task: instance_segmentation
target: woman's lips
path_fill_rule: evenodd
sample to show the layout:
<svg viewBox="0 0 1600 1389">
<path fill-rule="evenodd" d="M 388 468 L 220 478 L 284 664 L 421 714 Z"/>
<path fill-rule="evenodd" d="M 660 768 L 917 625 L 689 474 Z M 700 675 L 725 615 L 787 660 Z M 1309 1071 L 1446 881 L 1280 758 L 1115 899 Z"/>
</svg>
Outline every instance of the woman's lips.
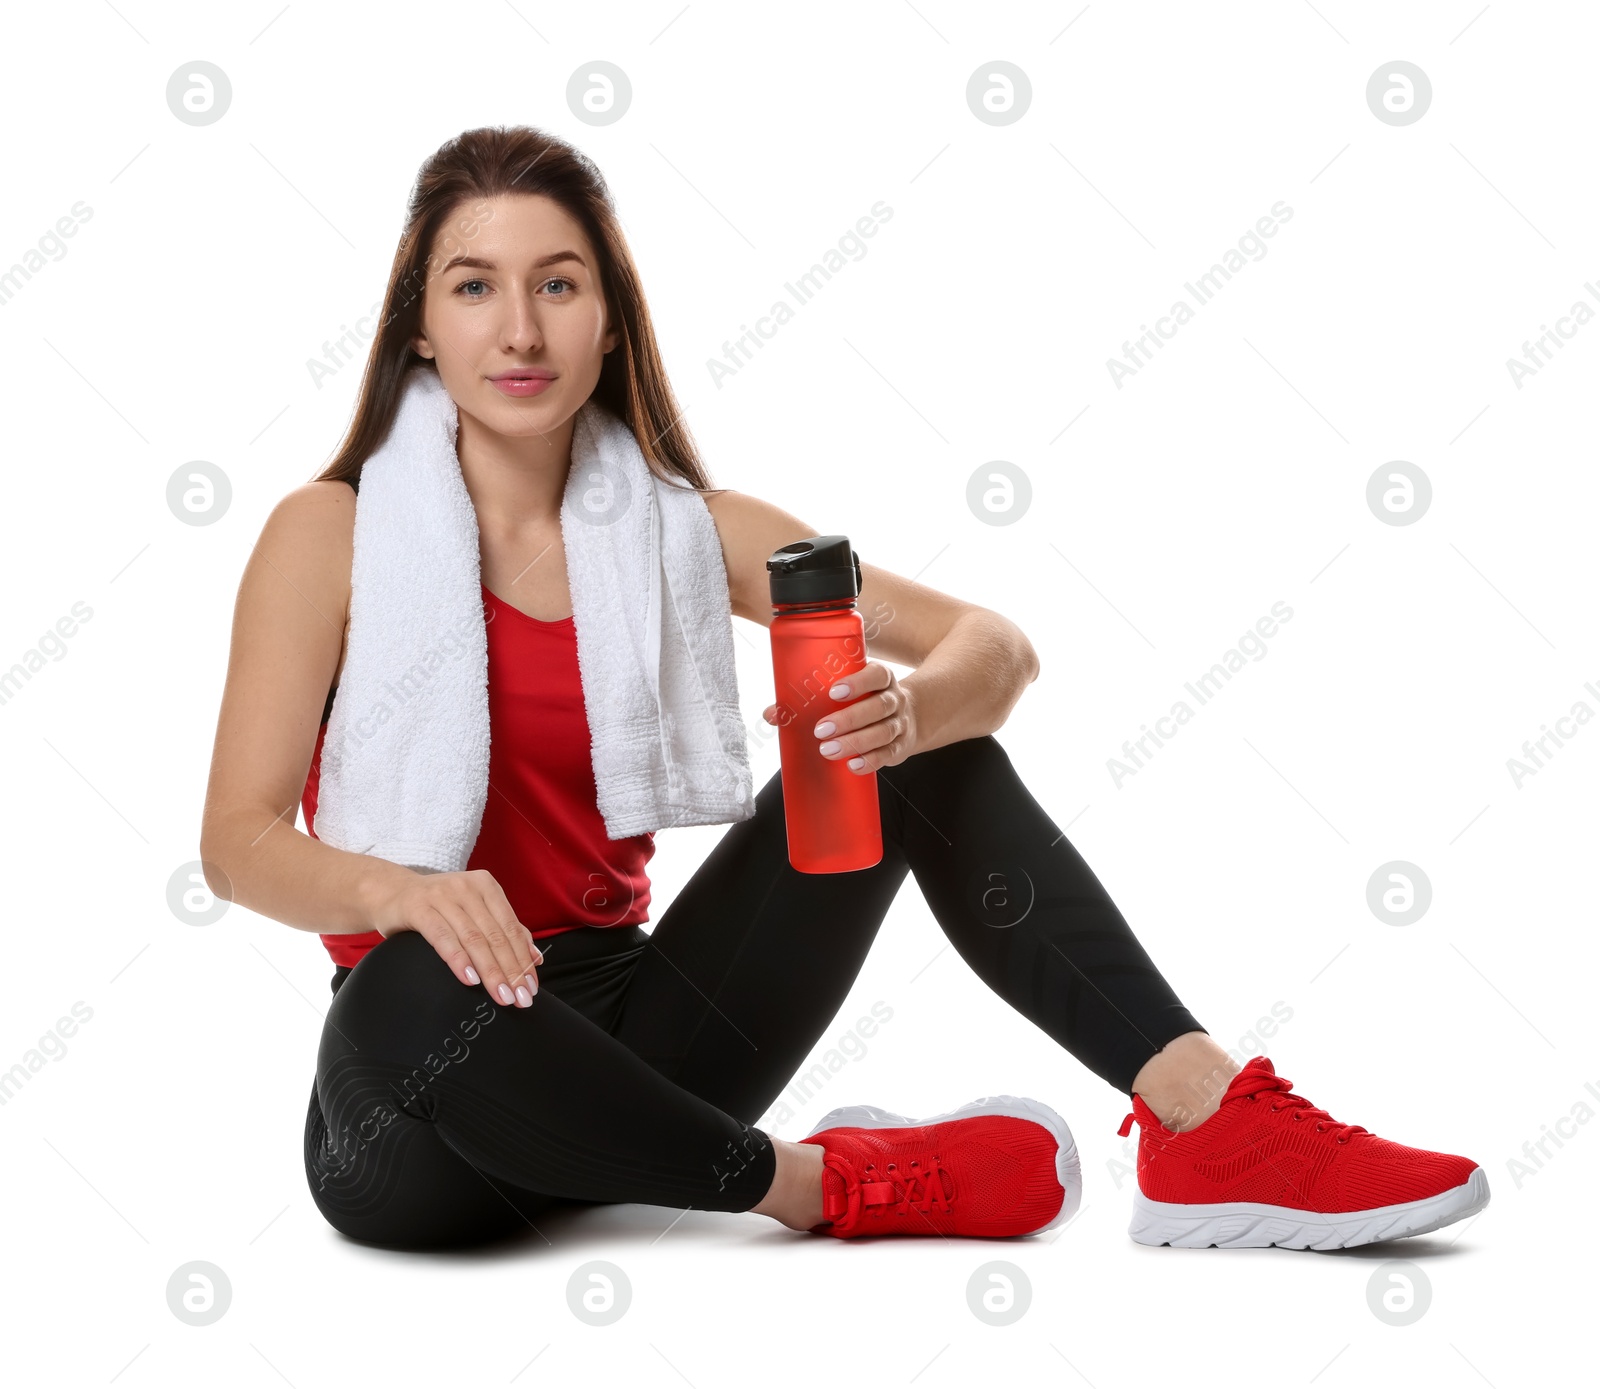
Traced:
<svg viewBox="0 0 1600 1389">
<path fill-rule="evenodd" d="M 534 378 L 509 378 L 491 379 L 491 384 L 503 394 L 511 397 L 524 398 L 538 395 L 554 384 L 555 378 Z"/>
</svg>

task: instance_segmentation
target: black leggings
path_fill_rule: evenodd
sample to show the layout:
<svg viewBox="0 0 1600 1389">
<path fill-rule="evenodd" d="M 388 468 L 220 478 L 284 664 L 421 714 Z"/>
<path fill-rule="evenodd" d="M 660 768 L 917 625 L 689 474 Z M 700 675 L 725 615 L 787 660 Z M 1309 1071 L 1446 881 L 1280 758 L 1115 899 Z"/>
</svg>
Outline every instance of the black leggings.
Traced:
<svg viewBox="0 0 1600 1389">
<path fill-rule="evenodd" d="M 546 956 L 530 1008 L 495 1004 L 481 986 L 463 985 L 421 934 L 399 932 L 335 975 L 305 1127 L 304 1162 L 315 1203 L 335 1229 L 360 1240 L 410 1249 L 473 1244 L 523 1229 L 554 1202 L 631 1203 L 745 1212 L 764 1198 L 776 1168 L 771 1136 L 752 1125 L 776 1100 L 841 1008 L 908 869 L 954 949 L 992 990 L 1098 1075 L 1126 1094 L 1140 1066 L 1177 1035 L 1203 1030 L 1153 964 L 1093 872 L 1029 792 L 993 735 L 928 749 L 878 773 L 884 856 L 874 868 L 842 874 L 800 874 L 788 862 L 780 775 L 774 774 L 757 796 L 755 817 L 731 825 L 649 933 L 637 927 L 580 928 L 538 941 Z"/>
</svg>

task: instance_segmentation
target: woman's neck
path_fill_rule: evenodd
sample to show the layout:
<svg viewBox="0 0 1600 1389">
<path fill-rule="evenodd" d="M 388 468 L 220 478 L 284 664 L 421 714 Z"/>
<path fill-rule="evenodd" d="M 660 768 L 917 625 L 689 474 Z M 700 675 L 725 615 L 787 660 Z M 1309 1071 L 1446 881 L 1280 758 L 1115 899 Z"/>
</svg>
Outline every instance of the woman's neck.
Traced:
<svg viewBox="0 0 1600 1389">
<path fill-rule="evenodd" d="M 458 413 L 457 452 L 463 479 L 477 515 L 480 532 L 508 534 L 557 523 L 571 463 L 571 445 L 576 417 L 570 417 L 551 433 L 510 436 L 491 431 L 464 410 Z"/>
</svg>

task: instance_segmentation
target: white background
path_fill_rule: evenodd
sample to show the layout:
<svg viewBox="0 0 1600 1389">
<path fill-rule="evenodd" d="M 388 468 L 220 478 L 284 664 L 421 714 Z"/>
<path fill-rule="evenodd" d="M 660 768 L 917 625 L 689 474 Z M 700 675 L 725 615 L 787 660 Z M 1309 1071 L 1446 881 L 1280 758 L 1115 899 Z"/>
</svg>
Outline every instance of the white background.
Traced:
<svg viewBox="0 0 1600 1389">
<path fill-rule="evenodd" d="M 1593 155 L 1595 16 L 1582 4 L 909 5 L 141 4 L 27 6 L 8 15 L 7 165 L 0 266 L 20 259 L 80 199 L 94 215 L 0 310 L 8 400 L 0 670 L 83 601 L 94 615 L 0 710 L 11 956 L 0 983 L 0 1069 L 20 1064 L 76 1002 L 93 1016 L 0 1107 L 8 1205 L 5 1361 L 61 1384 L 778 1383 L 820 1374 L 931 1386 L 987 1375 L 1109 1386 L 1172 1376 L 1194 1383 L 1554 1383 L 1584 1360 L 1598 1123 L 1582 1125 L 1519 1183 L 1507 1163 L 1600 1085 L 1592 1028 L 1596 727 L 1590 722 L 1518 788 L 1506 762 L 1600 683 L 1593 605 L 1595 325 L 1518 389 L 1505 364 L 1600 281 Z M 968 973 L 908 880 L 819 1056 L 878 1000 L 894 1017 L 787 1127 L 794 1139 L 832 1105 L 865 1102 L 923 1115 L 998 1091 L 1038 1096 L 1068 1117 L 1085 1158 L 1084 1212 L 1054 1240 L 843 1243 L 748 1216 L 624 1206 L 556 1216 L 544 1235 L 489 1255 L 413 1256 L 349 1243 L 318 1216 L 302 1174 L 301 1131 L 331 967 L 316 938 L 236 907 L 205 929 L 175 919 L 165 889 L 197 844 L 237 578 L 268 510 L 330 457 L 354 404 L 356 366 L 315 387 L 305 364 L 379 298 L 418 163 L 460 129 L 499 122 L 546 126 L 595 158 L 617 198 L 675 385 L 716 482 L 767 497 L 881 565 L 1012 616 L 1039 649 L 1043 671 L 997 736 L 1188 1003 L 1223 1045 L 1266 1051 L 1313 1101 L 1398 1141 L 1473 1155 L 1488 1171 L 1494 1201 L 1471 1226 L 1344 1255 L 1147 1249 L 1130 1242 L 1120 1098 Z M 1106 764 L 1281 599 L 1294 611 L 1267 649 L 1119 789 Z M 746 367 L 718 387 L 706 364 L 881 199 L 893 219 Z M 1281 200 L 1294 211 L 1266 248 L 1120 390 L 1105 365 Z M 228 473 L 234 501 L 216 525 L 180 525 L 165 504 L 167 478 L 196 458 Z M 624 1269 L 634 1301 L 614 1326 L 589 1327 L 567 1310 L 567 1278 L 594 1257 Z M 213 126 L 185 126 L 166 107 L 168 77 L 198 57 L 230 75 L 233 105 Z M 221 1267 L 233 1289 L 227 1316 L 195 1329 L 167 1310 L 167 1279 L 191 1259 Z M 600 58 L 630 75 L 634 104 L 614 125 L 588 126 L 565 103 L 570 75 Z M 1429 74 L 1433 105 L 1414 125 L 1386 125 L 1366 105 L 1368 77 L 1397 58 Z M 1433 1299 L 1420 1321 L 1394 1328 L 1368 1310 L 1367 1280 L 1392 1258 L 1421 1266 Z M 1428 474 L 1433 505 L 1414 525 L 1384 525 L 1366 505 L 1368 477 L 1398 459 Z M 1367 880 L 1390 859 L 1423 868 L 1434 897 L 1421 921 L 1397 928 L 1368 909 Z M 968 478 L 997 459 L 1028 475 L 1033 502 L 1012 525 L 984 525 L 966 505 Z M 995 1328 L 968 1311 L 968 1278 L 997 1258 L 1026 1273 L 1028 1314 Z M 1031 107 L 1006 127 L 973 116 L 967 81 L 995 59 L 1029 75 Z M 652 866 L 658 915 L 723 829 L 664 833 Z M 751 728 L 771 693 L 764 633 L 740 621 L 740 689 Z M 1248 1035 L 1276 1002 L 1293 1014 L 1269 1042 Z M 775 743 L 751 748 L 758 786 L 777 767 Z"/>
</svg>

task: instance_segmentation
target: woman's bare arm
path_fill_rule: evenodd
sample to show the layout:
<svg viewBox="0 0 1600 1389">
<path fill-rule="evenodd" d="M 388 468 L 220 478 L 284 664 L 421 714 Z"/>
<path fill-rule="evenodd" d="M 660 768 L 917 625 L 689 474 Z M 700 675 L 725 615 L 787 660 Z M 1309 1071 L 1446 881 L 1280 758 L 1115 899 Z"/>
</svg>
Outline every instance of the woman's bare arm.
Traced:
<svg viewBox="0 0 1600 1389">
<path fill-rule="evenodd" d="M 319 842 L 296 828 L 296 812 L 305 784 L 327 692 L 339 668 L 349 603 L 355 494 L 342 482 L 313 482 L 288 493 L 269 516 L 243 574 L 236 599 L 229 664 L 219 716 L 202 824 L 200 852 L 211 891 L 261 914 L 304 930 L 338 934 L 374 930 L 376 902 L 412 870 L 368 855 L 347 852 Z"/>
<path fill-rule="evenodd" d="M 203 817 L 200 852 L 207 883 L 216 894 L 299 929 L 328 934 L 415 931 L 424 936 L 465 985 L 480 985 L 502 1004 L 529 1007 L 538 982 L 532 966 L 543 957 L 492 875 L 483 869 L 429 875 L 371 855 L 340 850 L 301 832 L 295 823 L 328 689 L 341 667 L 349 604 L 355 492 L 341 482 L 313 482 L 290 492 L 271 514 L 246 566 L 236 602 L 232 642 Z"/>
<path fill-rule="evenodd" d="M 1031 643 L 1016 623 L 999 613 L 862 561 L 862 588 L 857 601 L 865 626 L 867 651 L 872 658 L 867 675 L 852 677 L 853 697 L 892 687 L 882 699 L 834 722 L 840 735 L 839 756 L 867 755 L 867 771 L 888 763 L 871 750 L 892 743 L 896 762 L 916 751 L 990 733 L 1001 727 L 1026 688 L 1039 674 L 1039 660 Z M 766 560 L 783 545 L 821 533 L 776 505 L 727 488 L 706 498 L 722 545 L 733 613 L 768 627 L 772 621 Z M 914 729 L 901 718 L 900 690 L 915 704 Z M 885 660 L 913 668 L 908 676 L 895 676 L 882 664 Z M 771 722 L 776 706 L 769 706 L 763 715 Z"/>
</svg>

